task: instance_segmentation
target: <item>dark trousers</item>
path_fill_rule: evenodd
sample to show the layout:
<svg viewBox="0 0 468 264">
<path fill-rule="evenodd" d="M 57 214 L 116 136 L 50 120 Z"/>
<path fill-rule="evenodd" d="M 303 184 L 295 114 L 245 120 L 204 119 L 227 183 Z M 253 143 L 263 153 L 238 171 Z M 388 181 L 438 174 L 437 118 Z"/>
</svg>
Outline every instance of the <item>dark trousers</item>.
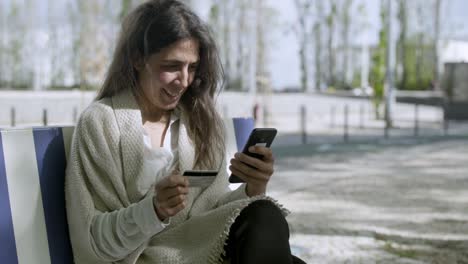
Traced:
<svg viewBox="0 0 468 264">
<path fill-rule="evenodd" d="M 289 243 L 289 227 L 279 208 L 269 201 L 264 200 L 260 200 L 252 203 L 241 212 L 231 227 L 227 243 L 225 247 L 226 253 L 226 258 L 230 259 L 232 264 L 248 264 L 252 263 L 259 264 L 301 264 L 305 262 L 296 257 L 291 255 L 291 251 Z"/>
</svg>

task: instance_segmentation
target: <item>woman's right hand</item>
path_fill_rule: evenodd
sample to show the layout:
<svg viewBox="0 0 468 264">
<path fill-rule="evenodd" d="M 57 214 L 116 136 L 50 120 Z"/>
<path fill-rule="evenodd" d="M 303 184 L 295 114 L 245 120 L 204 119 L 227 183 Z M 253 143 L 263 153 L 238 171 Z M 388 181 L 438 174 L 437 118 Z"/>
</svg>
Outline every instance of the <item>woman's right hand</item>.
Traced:
<svg viewBox="0 0 468 264">
<path fill-rule="evenodd" d="M 173 172 L 170 176 L 166 177 L 156 184 L 155 189 L 155 195 L 153 199 L 153 203 L 155 211 L 159 219 L 162 221 L 166 220 L 168 217 L 172 217 L 185 208 L 186 204 L 186 196 L 188 193 L 188 185 L 189 187 L 188 179 L 176 172 Z"/>
</svg>

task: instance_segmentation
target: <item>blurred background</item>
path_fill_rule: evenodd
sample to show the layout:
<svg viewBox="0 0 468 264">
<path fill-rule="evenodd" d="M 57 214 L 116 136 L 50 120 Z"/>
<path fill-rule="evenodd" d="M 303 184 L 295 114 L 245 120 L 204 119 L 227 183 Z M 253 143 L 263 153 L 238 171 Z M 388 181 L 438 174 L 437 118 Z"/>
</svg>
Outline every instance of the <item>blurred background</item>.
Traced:
<svg viewBox="0 0 468 264">
<path fill-rule="evenodd" d="M 226 84 L 217 101 L 219 111 L 225 117 L 254 117 L 258 126 L 272 126 L 278 128 L 279 134 L 274 147 L 278 157 L 277 174 L 270 187 L 272 194 L 294 212 L 288 219 L 291 225 L 293 252 L 312 263 L 468 263 L 468 190 L 468 19 L 466 15 L 468 0 L 254 0 L 185 0 L 211 26 L 218 43 L 225 72 Z M 21 128 L 35 126 L 70 126 L 75 124 L 81 112 L 92 101 L 101 85 L 111 58 L 123 17 L 144 0 L 0 0 L 0 129 Z"/>
<path fill-rule="evenodd" d="M 419 120 L 431 122 L 452 119 L 459 120 L 468 118 L 466 108 L 468 89 L 466 84 L 468 53 L 468 20 L 463 16 L 468 4 L 465 0 L 412 0 L 406 1 L 336 0 L 330 1 L 308 0 L 272 1 L 219 0 L 186 1 L 212 28 L 218 42 L 226 77 L 226 85 L 219 101 L 219 109 L 227 116 L 255 116 L 262 125 L 277 125 L 301 134 L 300 129 L 318 129 L 344 122 L 344 105 L 349 104 L 348 111 L 351 119 L 371 118 L 376 126 L 382 119 L 388 129 L 398 127 L 397 120 L 415 119 L 415 110 L 394 111 L 398 102 L 422 104 Z M 81 112 L 89 103 L 102 82 L 109 64 L 123 17 L 144 0 L 103 0 L 99 1 L 55 0 L 44 1 L 32 0 L 0 0 L 0 126 L 22 126 L 50 124 L 73 124 Z M 323 107 L 310 108 L 307 99 L 323 102 Z M 303 127 L 300 118 L 310 123 L 315 114 L 314 127 Z M 244 104 L 242 108 L 236 107 L 239 102 Z M 429 109 L 423 106 L 436 106 Z M 53 106 L 56 111 L 48 110 Z"/>
</svg>

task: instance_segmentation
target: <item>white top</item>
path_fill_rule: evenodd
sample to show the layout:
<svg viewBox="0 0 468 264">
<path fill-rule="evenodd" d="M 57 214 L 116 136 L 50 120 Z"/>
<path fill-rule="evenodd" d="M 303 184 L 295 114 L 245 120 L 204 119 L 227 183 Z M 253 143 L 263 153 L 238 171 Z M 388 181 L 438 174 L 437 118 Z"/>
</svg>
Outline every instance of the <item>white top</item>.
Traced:
<svg viewBox="0 0 468 264">
<path fill-rule="evenodd" d="M 142 126 L 144 145 L 144 161 L 141 173 L 144 177 L 139 177 L 140 181 L 135 184 L 138 191 L 146 194 L 144 199 L 126 208 L 121 209 L 117 211 L 104 213 L 95 217 L 91 227 L 91 232 L 95 242 L 95 249 L 97 253 L 101 255 L 125 257 L 129 253 L 127 249 L 132 249 L 136 248 L 153 236 L 157 234 L 170 224 L 170 217 L 163 222 L 158 218 L 154 210 L 153 202 L 154 192 L 154 185 L 164 177 L 169 175 L 177 165 L 177 138 L 171 138 L 172 134 L 177 134 L 178 129 L 178 117 L 171 114 L 171 120 L 163 143 L 163 147 L 153 149 L 150 138 Z"/>
</svg>

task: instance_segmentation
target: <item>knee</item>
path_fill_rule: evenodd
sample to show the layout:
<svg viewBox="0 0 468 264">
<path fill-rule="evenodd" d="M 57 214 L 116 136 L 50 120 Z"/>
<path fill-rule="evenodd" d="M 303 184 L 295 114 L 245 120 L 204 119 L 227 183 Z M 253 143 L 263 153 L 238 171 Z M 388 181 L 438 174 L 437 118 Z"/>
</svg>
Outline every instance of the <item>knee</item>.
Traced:
<svg viewBox="0 0 468 264">
<path fill-rule="evenodd" d="M 271 217 L 280 218 L 284 218 L 282 213 L 280 209 L 272 202 L 267 200 L 259 200 L 252 202 L 249 206 L 245 208 L 245 212 L 246 211 L 251 215 L 263 218 L 268 216 Z"/>
<path fill-rule="evenodd" d="M 286 220 L 282 212 L 273 202 L 265 200 L 259 200 L 251 203 L 248 207 L 244 209 L 247 221 L 252 228 L 259 229 L 273 229 L 279 231 L 281 230 L 289 234 L 289 228 Z"/>
</svg>

